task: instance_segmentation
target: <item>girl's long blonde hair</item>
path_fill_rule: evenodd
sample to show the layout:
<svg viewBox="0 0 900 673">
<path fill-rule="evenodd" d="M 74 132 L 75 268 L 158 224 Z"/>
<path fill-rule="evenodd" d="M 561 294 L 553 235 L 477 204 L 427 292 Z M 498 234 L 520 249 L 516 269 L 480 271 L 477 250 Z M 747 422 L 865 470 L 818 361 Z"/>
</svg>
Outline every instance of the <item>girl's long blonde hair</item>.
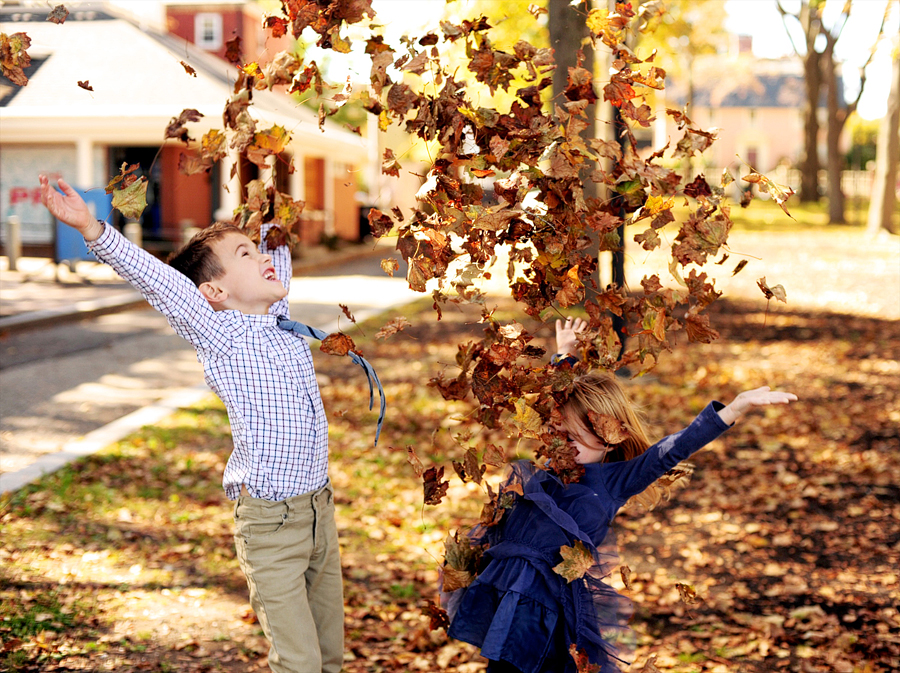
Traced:
<svg viewBox="0 0 900 673">
<path fill-rule="evenodd" d="M 582 424 L 585 429 L 595 435 L 588 413 L 593 412 L 613 417 L 619 420 L 627 429 L 629 436 L 623 443 L 615 445 L 605 456 L 603 462 L 616 462 L 633 458 L 643 453 L 651 444 L 648 438 L 643 416 L 614 375 L 600 371 L 592 371 L 576 379 L 567 402 L 563 408 L 564 415 Z"/>
<path fill-rule="evenodd" d="M 593 371 L 576 378 L 569 397 L 562 410 L 565 416 L 580 423 L 585 430 L 596 436 L 588 414 L 589 411 L 614 417 L 623 424 L 629 435 L 626 440 L 611 447 L 603 459 L 605 463 L 629 460 L 645 452 L 651 445 L 647 432 L 643 414 L 626 393 L 622 385 L 613 374 L 602 371 Z M 693 469 L 689 463 L 682 463 L 648 487 L 645 491 L 631 498 L 651 510 L 664 498 L 669 499 L 673 487 L 685 485 Z"/>
</svg>

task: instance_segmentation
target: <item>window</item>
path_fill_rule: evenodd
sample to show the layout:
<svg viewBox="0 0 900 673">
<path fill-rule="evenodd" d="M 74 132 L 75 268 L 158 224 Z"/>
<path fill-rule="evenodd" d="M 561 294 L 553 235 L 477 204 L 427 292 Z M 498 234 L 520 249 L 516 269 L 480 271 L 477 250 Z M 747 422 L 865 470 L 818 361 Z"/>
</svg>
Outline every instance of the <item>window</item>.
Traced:
<svg viewBox="0 0 900 673">
<path fill-rule="evenodd" d="M 204 49 L 211 50 L 218 50 L 222 45 L 222 18 L 220 14 L 210 13 L 198 13 L 195 17 L 194 22 L 195 34 L 194 41 L 196 45 Z"/>
</svg>

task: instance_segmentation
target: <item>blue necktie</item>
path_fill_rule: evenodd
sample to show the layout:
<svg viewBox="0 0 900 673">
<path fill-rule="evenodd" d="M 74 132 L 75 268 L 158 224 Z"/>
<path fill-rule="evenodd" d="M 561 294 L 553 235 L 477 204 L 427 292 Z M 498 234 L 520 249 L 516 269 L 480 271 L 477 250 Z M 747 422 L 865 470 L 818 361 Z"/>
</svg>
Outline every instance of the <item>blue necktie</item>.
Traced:
<svg viewBox="0 0 900 673">
<path fill-rule="evenodd" d="M 374 396 L 373 381 L 379 392 L 381 402 L 379 418 L 377 424 L 375 443 L 376 447 L 379 438 L 385 416 L 386 402 L 384 391 L 381 383 L 373 367 L 361 356 L 351 351 L 347 354 L 353 362 L 361 367 L 367 375 L 370 392 L 370 401 L 369 408 L 372 409 L 374 402 Z M 312 337 L 322 342 L 329 334 L 300 322 L 281 317 L 277 321 L 277 327 L 304 336 Z"/>
</svg>

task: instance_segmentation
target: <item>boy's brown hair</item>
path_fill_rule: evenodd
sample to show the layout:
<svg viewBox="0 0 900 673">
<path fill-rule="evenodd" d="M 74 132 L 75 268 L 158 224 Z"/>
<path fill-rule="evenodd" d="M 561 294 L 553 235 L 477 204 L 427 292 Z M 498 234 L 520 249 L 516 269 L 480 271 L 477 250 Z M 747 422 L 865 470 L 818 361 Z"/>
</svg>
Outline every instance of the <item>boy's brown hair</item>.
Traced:
<svg viewBox="0 0 900 673">
<path fill-rule="evenodd" d="M 218 278 L 224 271 L 211 245 L 230 233 L 244 234 L 241 230 L 233 224 L 224 222 L 215 222 L 192 237 L 188 243 L 168 257 L 167 263 L 171 266 L 185 275 L 198 287 L 204 283 Z"/>
</svg>

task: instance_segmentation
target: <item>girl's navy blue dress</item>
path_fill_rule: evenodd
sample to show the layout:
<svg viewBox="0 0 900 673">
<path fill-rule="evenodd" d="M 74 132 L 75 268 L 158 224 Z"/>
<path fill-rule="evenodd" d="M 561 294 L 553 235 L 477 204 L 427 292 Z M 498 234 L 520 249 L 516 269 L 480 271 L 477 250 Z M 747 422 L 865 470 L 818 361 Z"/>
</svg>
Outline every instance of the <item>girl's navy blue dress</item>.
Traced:
<svg viewBox="0 0 900 673">
<path fill-rule="evenodd" d="M 508 483 L 520 483 L 524 492 L 496 526 L 472 530 L 473 543 L 488 544 L 479 573 L 471 585 L 443 597 L 451 619 L 448 636 L 479 646 L 484 657 L 510 663 L 525 673 L 575 673 L 576 667 L 568 649 L 573 642 L 604 673 L 617 673 L 632 647 L 633 635 L 627 625 L 632 611 L 631 602 L 603 581 L 618 563 L 615 541 L 609 526 L 621 506 L 683 460 L 728 429 L 716 411 L 724 406 L 714 401 L 685 429 L 658 442 L 641 455 L 626 462 L 587 464 L 581 482 L 566 486 L 553 474 L 535 467 L 531 461 L 515 462 Z M 595 564 L 583 577 L 570 583 L 552 569 L 561 562 L 560 546 L 573 546 L 578 539 L 593 553 Z"/>
</svg>

